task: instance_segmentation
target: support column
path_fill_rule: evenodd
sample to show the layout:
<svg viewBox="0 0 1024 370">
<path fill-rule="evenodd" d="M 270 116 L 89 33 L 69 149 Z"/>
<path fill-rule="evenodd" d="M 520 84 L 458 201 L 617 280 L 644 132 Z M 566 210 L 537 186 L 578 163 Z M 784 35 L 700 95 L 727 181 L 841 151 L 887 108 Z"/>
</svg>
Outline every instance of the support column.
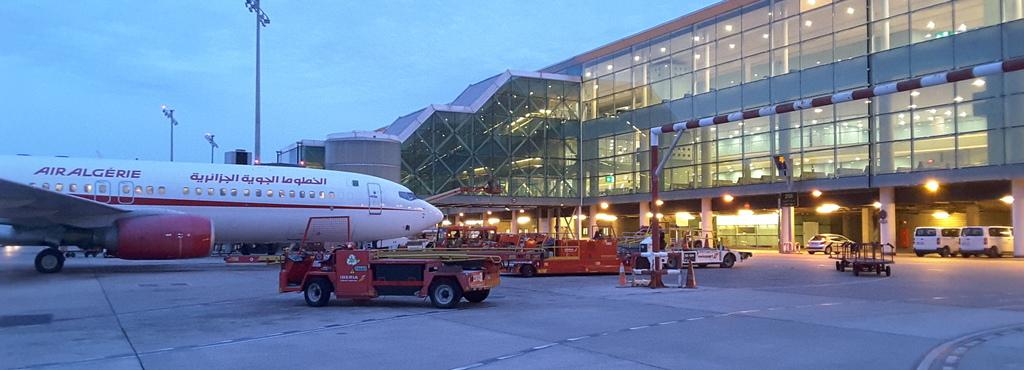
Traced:
<svg viewBox="0 0 1024 370">
<path fill-rule="evenodd" d="M 980 207 L 975 204 L 971 204 L 966 207 L 966 226 L 974 226 L 981 225 L 980 211 Z"/>
<path fill-rule="evenodd" d="M 519 214 L 516 210 L 512 210 L 511 213 L 510 230 L 512 234 L 517 234 L 519 231 L 519 227 L 518 220 Z"/>
<path fill-rule="evenodd" d="M 538 207 L 537 217 L 538 233 L 551 233 L 550 224 L 550 209 L 539 208 Z"/>
<path fill-rule="evenodd" d="M 592 237 L 595 230 L 597 226 L 597 216 L 599 208 L 599 205 L 593 205 L 588 207 L 589 211 L 587 226 L 583 233 L 588 238 Z"/>
<path fill-rule="evenodd" d="M 779 235 L 780 247 L 780 251 L 782 251 L 782 245 L 794 242 L 794 230 L 793 226 L 794 222 L 793 211 L 794 213 L 794 207 L 781 207 L 780 214 Z"/>
<path fill-rule="evenodd" d="M 700 226 L 703 233 L 704 233 L 706 237 L 708 232 L 714 231 L 713 221 L 712 198 L 701 198 L 701 205 Z"/>
<path fill-rule="evenodd" d="M 861 208 L 861 227 L 862 231 L 861 236 L 861 243 L 867 243 L 872 242 L 872 238 L 874 226 L 874 222 L 872 220 L 872 209 L 869 207 Z"/>
<path fill-rule="evenodd" d="M 896 244 L 896 220 L 895 197 L 895 189 L 892 187 L 879 188 L 879 201 L 881 204 L 881 208 L 880 212 L 885 212 L 887 217 L 883 221 L 880 216 L 879 236 L 880 234 L 880 243 L 885 244 L 892 244 L 895 248 Z"/>
<path fill-rule="evenodd" d="M 1012 225 L 1015 231 L 1024 230 L 1024 179 L 1015 179 L 1011 181 L 1011 194 L 1015 200 L 1011 206 L 1012 208 Z M 1014 237 L 1014 257 L 1024 257 L 1024 234 L 1020 237 Z"/>
<path fill-rule="evenodd" d="M 647 217 L 647 213 L 650 212 L 650 202 L 639 202 L 639 214 L 640 220 L 639 225 L 642 227 L 651 225 L 651 219 Z"/>
<path fill-rule="evenodd" d="M 582 238 L 583 232 L 582 233 L 584 223 L 583 222 L 583 211 L 582 206 L 577 206 L 574 213 L 576 217 L 573 227 L 575 231 L 572 239 L 577 239 Z"/>
</svg>

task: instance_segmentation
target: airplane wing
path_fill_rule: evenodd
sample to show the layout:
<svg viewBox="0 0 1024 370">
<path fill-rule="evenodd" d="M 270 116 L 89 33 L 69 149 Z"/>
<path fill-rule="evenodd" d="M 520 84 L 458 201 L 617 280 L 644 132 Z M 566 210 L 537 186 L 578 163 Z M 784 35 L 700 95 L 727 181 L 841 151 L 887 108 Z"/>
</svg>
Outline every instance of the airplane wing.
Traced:
<svg viewBox="0 0 1024 370">
<path fill-rule="evenodd" d="M 33 226 L 59 224 L 70 225 L 78 224 L 87 219 L 114 219 L 131 211 L 71 195 L 56 192 L 6 180 L 0 178 L 0 224 Z"/>
</svg>

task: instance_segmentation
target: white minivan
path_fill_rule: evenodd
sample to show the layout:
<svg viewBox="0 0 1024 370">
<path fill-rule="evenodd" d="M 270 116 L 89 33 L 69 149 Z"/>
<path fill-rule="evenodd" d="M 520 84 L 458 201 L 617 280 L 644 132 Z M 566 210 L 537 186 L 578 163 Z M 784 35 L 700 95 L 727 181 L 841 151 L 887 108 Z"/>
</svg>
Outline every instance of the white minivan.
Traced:
<svg viewBox="0 0 1024 370">
<path fill-rule="evenodd" d="M 1013 228 L 1004 226 L 970 226 L 961 228 L 960 239 L 960 254 L 965 258 L 971 255 L 979 255 L 984 254 L 994 258 L 999 257 L 1003 252 L 1013 252 Z"/>
<path fill-rule="evenodd" d="M 932 253 L 936 253 L 943 257 L 955 256 L 960 250 L 960 228 L 936 227 L 916 227 L 914 234 L 914 242 L 913 246 L 915 254 L 919 257 Z"/>
</svg>

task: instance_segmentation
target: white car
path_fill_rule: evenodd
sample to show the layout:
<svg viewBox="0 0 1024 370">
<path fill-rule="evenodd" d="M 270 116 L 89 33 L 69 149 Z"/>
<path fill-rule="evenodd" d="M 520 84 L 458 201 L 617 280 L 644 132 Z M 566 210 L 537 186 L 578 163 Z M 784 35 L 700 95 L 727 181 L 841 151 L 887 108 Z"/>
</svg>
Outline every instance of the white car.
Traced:
<svg viewBox="0 0 1024 370">
<path fill-rule="evenodd" d="M 1013 228 L 1005 226 L 969 226 L 961 228 L 960 239 L 960 253 L 965 259 L 971 255 L 979 255 L 984 254 L 993 258 L 1000 257 L 1003 252 L 1013 252 Z"/>
<path fill-rule="evenodd" d="M 829 234 L 817 234 L 809 240 L 805 248 L 809 254 L 814 254 L 818 252 L 822 252 L 828 255 L 839 252 L 839 247 L 845 243 L 852 242 L 850 239 L 838 234 Z"/>
<path fill-rule="evenodd" d="M 960 228 L 938 227 L 917 227 L 914 233 L 914 242 L 913 246 L 915 254 L 919 257 L 932 253 L 936 253 L 943 257 L 955 256 L 960 250 Z"/>
</svg>

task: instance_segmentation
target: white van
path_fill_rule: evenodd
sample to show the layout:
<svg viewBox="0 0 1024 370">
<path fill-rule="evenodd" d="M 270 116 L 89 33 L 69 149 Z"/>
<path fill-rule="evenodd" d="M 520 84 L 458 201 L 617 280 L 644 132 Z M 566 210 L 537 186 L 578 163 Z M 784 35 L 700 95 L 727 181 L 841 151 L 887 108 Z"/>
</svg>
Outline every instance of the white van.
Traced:
<svg viewBox="0 0 1024 370">
<path fill-rule="evenodd" d="M 943 257 L 955 256 L 960 250 L 960 228 L 926 227 L 917 227 L 914 233 L 914 242 L 913 246 L 915 254 L 919 257 L 932 253 L 936 253 Z"/>
<path fill-rule="evenodd" d="M 1012 227 L 1000 226 L 970 226 L 961 228 L 960 239 L 960 254 L 965 258 L 971 255 L 979 255 L 984 254 L 990 257 L 1000 257 L 1001 253 L 1013 252 L 1013 231 Z"/>
</svg>

